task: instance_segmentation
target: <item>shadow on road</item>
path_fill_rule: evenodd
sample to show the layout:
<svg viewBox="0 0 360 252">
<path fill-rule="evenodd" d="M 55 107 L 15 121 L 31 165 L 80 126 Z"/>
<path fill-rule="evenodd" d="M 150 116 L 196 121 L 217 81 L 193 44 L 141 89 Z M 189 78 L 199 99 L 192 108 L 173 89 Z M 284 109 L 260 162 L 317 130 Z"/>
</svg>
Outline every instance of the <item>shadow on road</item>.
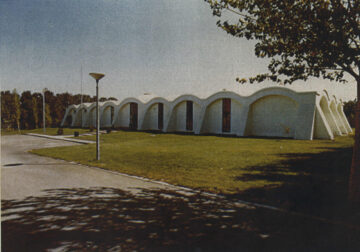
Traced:
<svg viewBox="0 0 360 252">
<path fill-rule="evenodd" d="M 23 200 L 2 200 L 2 251 L 82 251 L 358 251 L 360 244 L 360 231 L 340 225 L 335 225 L 285 213 L 251 207 L 219 198 L 215 198 L 206 194 L 186 194 L 162 190 L 144 190 L 135 195 L 128 192 L 112 188 L 75 188 L 71 189 L 57 189 L 47 190 L 43 196 L 27 198 Z"/>
</svg>

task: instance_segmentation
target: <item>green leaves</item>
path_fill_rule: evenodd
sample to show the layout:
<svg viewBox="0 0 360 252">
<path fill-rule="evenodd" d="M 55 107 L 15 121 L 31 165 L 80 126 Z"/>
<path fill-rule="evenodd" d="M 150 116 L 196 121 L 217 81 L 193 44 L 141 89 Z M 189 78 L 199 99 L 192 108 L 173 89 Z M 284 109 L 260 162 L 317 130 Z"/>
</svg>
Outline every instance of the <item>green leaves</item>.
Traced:
<svg viewBox="0 0 360 252">
<path fill-rule="evenodd" d="M 214 15 L 219 17 L 217 25 L 230 34 L 237 37 L 258 41 L 255 47 L 255 55 L 262 58 L 266 57 L 272 59 L 268 67 L 269 73 L 261 74 L 249 79 L 250 83 L 263 81 L 268 79 L 278 82 L 291 83 L 299 79 L 306 80 L 309 76 L 320 77 L 336 81 L 345 82 L 344 73 L 348 73 L 359 80 L 360 44 L 360 1 L 326 0 L 292 0 L 288 1 L 278 0 L 224 0 L 218 1 L 204 0 L 209 3 Z M 220 19 L 223 11 L 229 11 L 238 16 L 238 23 L 232 23 Z M 239 78 L 238 82 L 243 83 Z"/>
</svg>

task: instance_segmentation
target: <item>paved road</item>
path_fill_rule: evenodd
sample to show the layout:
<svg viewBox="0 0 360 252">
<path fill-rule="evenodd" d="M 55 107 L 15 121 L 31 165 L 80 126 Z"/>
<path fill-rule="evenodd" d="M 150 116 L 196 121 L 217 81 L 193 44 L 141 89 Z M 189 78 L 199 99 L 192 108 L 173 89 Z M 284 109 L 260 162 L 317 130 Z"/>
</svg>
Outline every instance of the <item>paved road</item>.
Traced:
<svg viewBox="0 0 360 252">
<path fill-rule="evenodd" d="M 74 143 L 31 136 L 23 135 L 14 135 L 12 136 L 1 136 L 1 164 L 2 168 L 1 175 L 1 195 L 2 199 L 21 199 L 28 196 L 37 196 L 42 194 L 44 189 L 71 188 L 108 187 L 121 189 L 134 190 L 134 188 L 168 188 L 170 187 L 129 177 L 99 169 L 73 164 L 63 161 L 35 155 L 27 152 L 32 149 L 51 147 L 75 145 Z"/>
</svg>

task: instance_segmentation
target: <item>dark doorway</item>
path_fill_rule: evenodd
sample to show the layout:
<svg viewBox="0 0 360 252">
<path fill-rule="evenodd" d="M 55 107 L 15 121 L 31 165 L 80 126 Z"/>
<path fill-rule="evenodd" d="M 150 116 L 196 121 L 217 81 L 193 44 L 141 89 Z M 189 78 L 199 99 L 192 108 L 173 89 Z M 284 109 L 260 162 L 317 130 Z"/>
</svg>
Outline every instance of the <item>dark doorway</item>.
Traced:
<svg viewBox="0 0 360 252">
<path fill-rule="evenodd" d="M 222 118 L 222 132 L 230 132 L 231 130 L 231 99 L 227 98 L 224 98 L 223 100 L 222 107 L 223 111 Z"/>
<path fill-rule="evenodd" d="M 129 128 L 132 129 L 136 130 L 137 129 L 138 117 L 138 104 L 136 103 L 130 103 L 130 117 Z"/>
<path fill-rule="evenodd" d="M 186 104 L 186 130 L 193 130 L 193 102 L 191 101 L 187 101 Z"/>
<path fill-rule="evenodd" d="M 163 118 L 164 108 L 163 103 L 158 103 L 158 129 L 161 130 L 163 129 Z"/>
</svg>

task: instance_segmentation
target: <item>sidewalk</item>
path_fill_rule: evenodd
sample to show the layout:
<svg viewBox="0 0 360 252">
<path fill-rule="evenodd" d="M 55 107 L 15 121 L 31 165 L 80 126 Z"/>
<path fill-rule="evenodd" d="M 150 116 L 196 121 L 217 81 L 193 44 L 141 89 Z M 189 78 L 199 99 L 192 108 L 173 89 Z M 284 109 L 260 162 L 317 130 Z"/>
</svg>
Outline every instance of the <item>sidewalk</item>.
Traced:
<svg viewBox="0 0 360 252">
<path fill-rule="evenodd" d="M 89 144 L 96 143 L 95 141 L 87 140 L 83 140 L 72 137 L 72 135 L 65 135 L 54 136 L 42 134 L 30 133 L 25 134 L 28 135 L 33 136 L 40 137 L 57 140 L 61 140 L 66 141 L 83 144 Z M 86 135 L 85 133 L 84 135 Z"/>
</svg>

